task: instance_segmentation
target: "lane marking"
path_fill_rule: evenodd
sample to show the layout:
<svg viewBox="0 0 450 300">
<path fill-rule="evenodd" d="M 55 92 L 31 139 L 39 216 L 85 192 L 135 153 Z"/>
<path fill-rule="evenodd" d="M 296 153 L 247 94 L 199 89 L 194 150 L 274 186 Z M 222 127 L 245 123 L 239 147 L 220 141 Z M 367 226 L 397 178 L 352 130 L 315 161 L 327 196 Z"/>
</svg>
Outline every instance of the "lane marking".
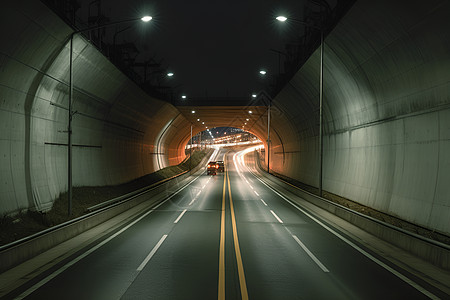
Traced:
<svg viewBox="0 0 450 300">
<path fill-rule="evenodd" d="M 230 203 L 230 207 L 232 224 L 234 244 L 235 248 L 236 258 L 238 269 L 239 279 L 241 294 L 241 298 L 244 300 L 248 300 L 248 295 L 245 277 L 244 271 L 241 254 L 239 246 L 239 244 L 237 232 L 236 220 L 234 210 L 234 206 L 233 204 L 231 191 L 230 182 L 228 174 L 228 170 L 226 174 L 226 175 L 228 183 L 228 188 Z"/>
<path fill-rule="evenodd" d="M 300 246 L 309 256 L 322 270 L 324 272 L 329 272 L 329 271 L 320 261 L 300 240 L 296 235 L 292 235 L 292 236 L 294 239 Z"/>
<path fill-rule="evenodd" d="M 225 205 L 226 183 L 226 176 L 224 176 L 223 191 L 222 197 L 221 218 L 220 240 L 219 261 L 219 268 L 218 289 L 218 300 L 225 300 Z"/>
<path fill-rule="evenodd" d="M 182 218 L 185 213 L 186 213 L 187 209 L 184 209 L 178 217 L 174 222 L 176 225 L 178 223 L 181 218 Z"/>
<path fill-rule="evenodd" d="M 148 255 L 144 260 L 139 266 L 137 269 L 138 272 L 141 272 L 159 248 L 167 237 L 169 235 L 165 234 L 167 235 L 163 235 L 161 239 L 159 241 L 154 247 Z"/>
<path fill-rule="evenodd" d="M 192 205 L 198 198 L 207 185 L 209 181 L 212 178 L 209 178 L 205 184 L 199 189 L 195 196 L 188 205 L 191 206 L 192 206 Z"/>
<path fill-rule="evenodd" d="M 259 178 L 252 173 L 254 177 L 279 196 L 290 204 L 295 208 L 303 213 L 318 224 L 331 233 L 368 258 L 394 275 L 422 293 L 428 297 L 434 299 L 439 299 L 439 298 L 424 288 L 407 277 L 386 264 L 370 254 L 355 244 L 332 229 L 304 210 L 287 198 L 279 193 Z"/>
<path fill-rule="evenodd" d="M 259 195 L 255 190 L 254 192 L 258 197 Z"/>
<path fill-rule="evenodd" d="M 266 202 L 261 198 L 262 199 L 260 199 L 265 206 L 268 206 Z"/>
<path fill-rule="evenodd" d="M 16 299 L 23 299 L 28 296 L 41 287 L 75 264 L 95 251 L 119 235 L 141 220 L 164 204 L 169 200 L 179 193 L 192 183 L 198 179 L 202 175 L 199 175 L 194 179 L 183 187 L 167 198 L 145 213 L 140 217 L 135 220 L 111 236 L 95 246 L 91 248 L 84 253 L 74 259 L 66 264 L 31 287 L 15 298 Z"/>
<path fill-rule="evenodd" d="M 276 214 L 273 210 L 270 210 L 270 211 L 274 217 L 278 220 L 279 223 L 283 224 L 283 222 Z"/>
<path fill-rule="evenodd" d="M 147 212 L 143 215 L 119 231 L 100 243 L 95 246 L 76 258 L 71 261 L 56 271 L 40 281 L 27 290 L 14 299 L 23 299 L 28 296 L 41 287 L 62 273 L 73 265 L 80 261 L 107 243 L 122 233 L 141 220 L 152 212 L 164 203 L 165 201 L 156 206 L 155 208 Z"/>
</svg>

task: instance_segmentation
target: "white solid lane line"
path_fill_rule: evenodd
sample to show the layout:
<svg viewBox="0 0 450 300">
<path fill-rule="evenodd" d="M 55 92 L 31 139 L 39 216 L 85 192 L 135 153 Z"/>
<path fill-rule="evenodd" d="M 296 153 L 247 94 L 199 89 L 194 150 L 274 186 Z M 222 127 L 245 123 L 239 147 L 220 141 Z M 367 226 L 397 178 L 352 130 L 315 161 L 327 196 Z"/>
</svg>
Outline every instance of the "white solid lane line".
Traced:
<svg viewBox="0 0 450 300">
<path fill-rule="evenodd" d="M 294 239 L 300 246 L 310 257 L 322 270 L 324 272 L 329 272 L 329 271 L 320 261 L 300 240 L 297 236 L 293 235 L 292 236 Z"/>
<path fill-rule="evenodd" d="M 56 271 L 37 283 L 14 299 L 23 299 L 53 279 L 73 265 L 75 264 L 84 258 L 104 245 L 119 235 L 138 222 L 151 213 L 164 203 L 166 201 L 163 201 L 152 209 L 147 212 L 137 219 L 119 231 L 100 243 L 90 249 L 68 263 Z"/>
<path fill-rule="evenodd" d="M 174 222 L 175 224 L 179 222 L 179 221 L 183 216 L 186 212 L 188 210 L 186 209 L 185 208 Z"/>
<path fill-rule="evenodd" d="M 150 260 L 156 252 L 167 237 L 169 235 L 163 235 L 161 239 L 159 241 L 155 246 L 144 260 L 139 266 L 137 269 L 138 272 L 142 271 L 146 265 Z"/>
<path fill-rule="evenodd" d="M 283 222 L 276 214 L 273 210 L 270 210 L 270 211 L 275 218 L 276 218 L 279 223 L 283 224 Z"/>
<path fill-rule="evenodd" d="M 432 299 L 440 299 L 420 285 L 404 275 L 389 266 L 364 250 L 351 241 L 346 238 L 340 234 L 323 223 L 296 204 L 278 192 L 252 173 L 255 178 L 283 199 L 290 204 L 296 209 L 300 211 L 311 219 L 315 222 L 353 248 L 372 261 L 385 269 L 405 282 L 419 291 L 428 297 Z"/>
<path fill-rule="evenodd" d="M 98 249 L 122 233 L 134 225 L 161 206 L 169 200 L 178 194 L 187 187 L 198 179 L 202 175 L 199 175 L 191 181 L 161 202 L 151 209 L 126 226 L 105 240 L 96 245 L 85 252 L 71 261 L 64 265 L 62 267 L 46 277 L 15 298 L 16 299 L 23 299 L 28 296 L 41 287 L 62 273 L 70 267 L 78 262 Z"/>
</svg>

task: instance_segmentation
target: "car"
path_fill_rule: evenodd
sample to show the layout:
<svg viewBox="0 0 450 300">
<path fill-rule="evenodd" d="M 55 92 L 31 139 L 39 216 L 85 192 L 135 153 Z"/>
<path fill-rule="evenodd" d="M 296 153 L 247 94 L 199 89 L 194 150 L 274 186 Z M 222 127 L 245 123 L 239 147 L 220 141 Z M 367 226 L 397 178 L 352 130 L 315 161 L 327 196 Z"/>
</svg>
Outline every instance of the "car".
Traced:
<svg viewBox="0 0 450 300">
<path fill-rule="evenodd" d="M 216 175 L 217 171 L 219 167 L 219 165 L 214 161 L 210 161 L 207 166 L 207 175 Z"/>
<path fill-rule="evenodd" d="M 219 165 L 218 170 L 220 172 L 224 172 L 225 168 L 224 166 L 224 162 L 222 161 L 218 161 L 216 163 Z"/>
</svg>

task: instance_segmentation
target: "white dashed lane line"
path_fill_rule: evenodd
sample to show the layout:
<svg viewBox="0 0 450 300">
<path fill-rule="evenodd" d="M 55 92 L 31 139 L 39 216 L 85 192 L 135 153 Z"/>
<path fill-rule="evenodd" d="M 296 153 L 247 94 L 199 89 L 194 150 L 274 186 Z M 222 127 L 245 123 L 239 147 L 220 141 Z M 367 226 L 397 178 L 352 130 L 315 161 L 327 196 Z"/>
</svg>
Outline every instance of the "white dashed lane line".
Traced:
<svg viewBox="0 0 450 300">
<path fill-rule="evenodd" d="M 300 246 L 317 265 L 321 268 L 323 272 L 329 272 L 329 271 L 320 261 L 300 240 L 297 236 L 293 235 L 292 236 L 294 239 Z"/>
<path fill-rule="evenodd" d="M 275 218 L 276 218 L 279 223 L 283 224 L 283 222 L 276 214 L 273 210 L 270 210 L 270 211 Z"/>
<path fill-rule="evenodd" d="M 155 246 L 144 260 L 137 269 L 138 272 L 141 272 L 144 268 L 146 265 L 154 255 L 164 241 L 167 237 L 169 235 L 163 235 L 163 236 Z"/>
<path fill-rule="evenodd" d="M 181 218 L 182 218 L 185 213 L 186 213 L 187 209 L 184 209 L 178 217 L 174 222 L 176 225 L 178 223 Z"/>
</svg>

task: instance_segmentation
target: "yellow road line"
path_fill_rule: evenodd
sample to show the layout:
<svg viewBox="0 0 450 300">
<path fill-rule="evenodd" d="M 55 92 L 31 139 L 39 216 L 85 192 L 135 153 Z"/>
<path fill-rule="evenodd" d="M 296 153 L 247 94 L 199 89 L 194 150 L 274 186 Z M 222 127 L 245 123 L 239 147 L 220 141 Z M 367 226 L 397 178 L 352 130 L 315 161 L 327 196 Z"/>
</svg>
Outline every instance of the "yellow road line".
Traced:
<svg viewBox="0 0 450 300">
<path fill-rule="evenodd" d="M 229 176 L 228 175 L 228 171 L 227 169 L 226 175 L 228 183 L 228 187 L 230 203 L 230 207 L 232 223 L 233 235 L 235 250 L 238 269 L 238 272 L 241 292 L 241 296 L 243 300 L 248 300 L 248 296 L 246 283 L 243 265 L 240 251 L 238 238 L 237 231 L 236 221 L 235 216 L 234 209 L 231 192 Z"/>
<path fill-rule="evenodd" d="M 226 183 L 226 179 L 224 175 L 223 194 L 222 200 L 221 217 L 221 224 L 220 239 L 219 262 L 219 272 L 218 293 L 218 300 L 225 300 L 225 205 Z"/>
</svg>

